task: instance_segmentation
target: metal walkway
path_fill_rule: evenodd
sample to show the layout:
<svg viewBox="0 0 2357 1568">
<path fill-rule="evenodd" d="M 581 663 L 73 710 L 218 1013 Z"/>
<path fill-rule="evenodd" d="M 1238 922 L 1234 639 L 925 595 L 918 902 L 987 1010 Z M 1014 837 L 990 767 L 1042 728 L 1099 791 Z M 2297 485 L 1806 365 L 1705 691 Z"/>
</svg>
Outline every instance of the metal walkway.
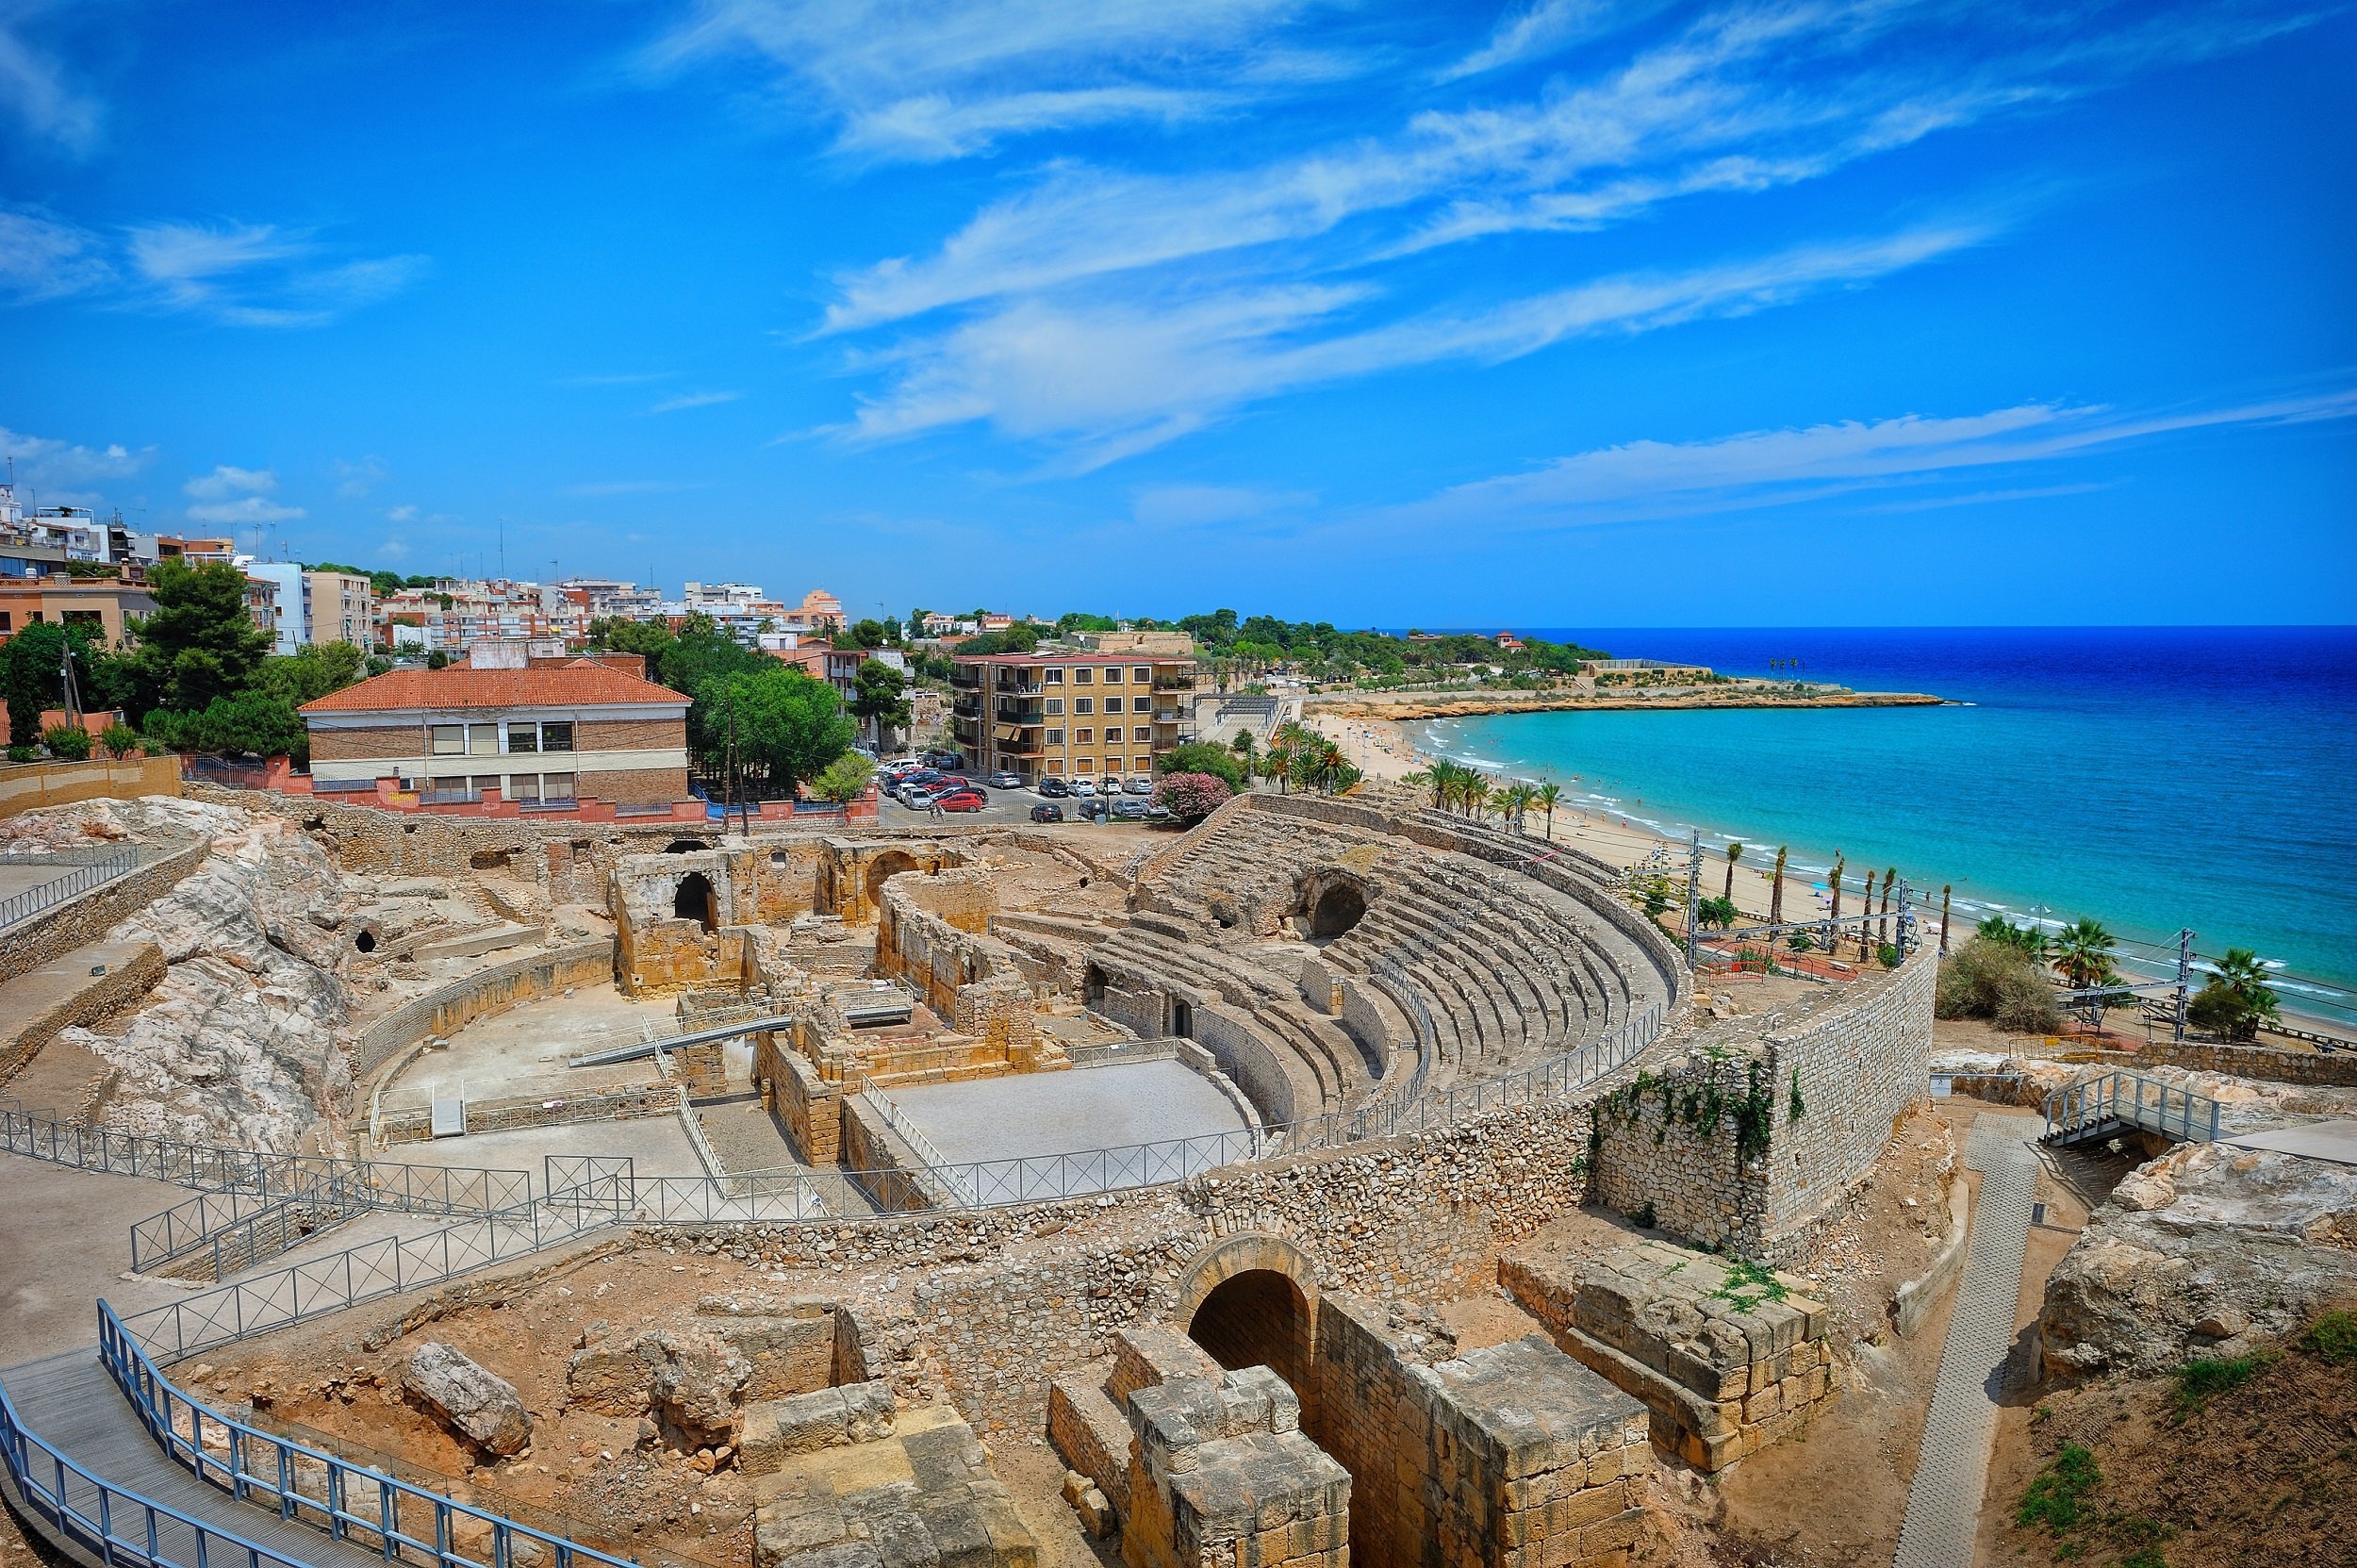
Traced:
<svg viewBox="0 0 2357 1568">
<path fill-rule="evenodd" d="M 247 1544 L 262 1548 L 261 1568 L 277 1561 L 328 1568 L 384 1568 L 380 1553 L 338 1543 L 320 1530 L 280 1519 L 264 1509 L 237 1501 L 167 1459 L 127 1400 L 103 1369 L 96 1347 L 87 1347 L 8 1370 L 0 1378 L 24 1428 L 90 1476 L 102 1477 L 119 1492 L 104 1497 L 100 1486 L 69 1471 L 63 1472 L 63 1501 L 88 1522 L 106 1518 L 115 1562 L 250 1567 Z M 49 1510 L 35 1504 L 30 1510 L 44 1533 L 93 1561 L 104 1554 L 86 1529 L 60 1528 Z M 57 1467 L 33 1458 L 34 1479 L 46 1488 L 57 1486 Z M 169 1510 L 145 1515 L 125 1500 L 127 1492 Z"/>
<path fill-rule="evenodd" d="M 2053 1091 L 2045 1098 L 2043 1142 L 2059 1147 L 2108 1137 L 2126 1131 L 2142 1131 L 2186 1142 L 2217 1142 L 2220 1131 L 2220 1104 L 2216 1099 L 2133 1071 L 2116 1070 Z"/>
<path fill-rule="evenodd" d="M 1972 1213 L 1966 1271 L 1957 1288 L 1933 1398 L 1925 1421 L 1895 1559 L 1896 1568 L 1960 1568 L 1974 1561 L 1977 1528 L 1997 1416 L 2003 1364 L 2011 1346 L 2037 1165 L 2036 1154 L 2024 1141 L 2036 1125 L 2027 1119 L 1984 1115 L 1976 1119 L 1968 1147 L 1968 1163 L 1983 1176 Z"/>
</svg>

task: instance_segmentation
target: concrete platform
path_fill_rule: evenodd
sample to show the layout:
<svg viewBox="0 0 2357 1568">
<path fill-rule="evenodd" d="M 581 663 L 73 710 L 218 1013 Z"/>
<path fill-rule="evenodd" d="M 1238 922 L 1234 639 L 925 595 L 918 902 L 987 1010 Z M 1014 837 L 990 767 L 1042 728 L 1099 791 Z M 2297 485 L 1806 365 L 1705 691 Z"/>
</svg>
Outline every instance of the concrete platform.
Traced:
<svg viewBox="0 0 2357 1568">
<path fill-rule="evenodd" d="M 2357 1118 L 2343 1118 L 2254 1131 L 2220 1140 L 2224 1145 L 2289 1153 L 2348 1165 L 2357 1165 Z"/>
<path fill-rule="evenodd" d="M 1016 1075 L 988 1080 L 892 1089 L 889 1095 L 949 1162 L 963 1164 L 1244 1131 L 1245 1123 L 1230 1101 L 1210 1083 L 1177 1061 L 1165 1059 L 1070 1071 Z"/>
</svg>

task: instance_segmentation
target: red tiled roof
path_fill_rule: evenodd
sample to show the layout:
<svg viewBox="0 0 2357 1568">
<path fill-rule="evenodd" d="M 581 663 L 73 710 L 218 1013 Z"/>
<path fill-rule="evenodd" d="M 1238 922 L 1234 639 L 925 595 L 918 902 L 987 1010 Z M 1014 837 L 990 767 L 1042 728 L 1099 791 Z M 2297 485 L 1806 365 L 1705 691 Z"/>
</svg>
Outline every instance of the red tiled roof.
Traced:
<svg viewBox="0 0 2357 1568">
<path fill-rule="evenodd" d="M 458 665 L 439 670 L 398 669 L 356 684 L 302 706 L 305 715 L 431 709 L 552 707 L 659 702 L 685 705 L 687 697 L 669 688 L 585 659 L 561 666 L 513 669 L 475 669 Z"/>
</svg>

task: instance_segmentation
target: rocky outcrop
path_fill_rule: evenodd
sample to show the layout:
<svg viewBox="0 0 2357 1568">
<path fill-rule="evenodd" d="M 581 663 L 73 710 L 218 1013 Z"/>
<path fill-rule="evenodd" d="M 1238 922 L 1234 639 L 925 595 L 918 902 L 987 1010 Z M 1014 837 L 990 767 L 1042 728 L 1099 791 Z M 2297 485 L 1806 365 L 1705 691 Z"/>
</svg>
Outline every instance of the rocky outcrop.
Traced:
<svg viewBox="0 0 2357 1568">
<path fill-rule="evenodd" d="M 2357 1168 L 2273 1152 L 2217 1145 L 2188 1145 L 2137 1169 L 2095 1214 L 2048 1282 L 2039 1324 L 2046 1363 L 2054 1374 L 2161 1373 L 2194 1356 L 2234 1354 L 2298 1329 L 2320 1309 L 2357 1298 Z"/>
<path fill-rule="evenodd" d="M 641 1334 L 628 1341 L 601 1340 L 577 1349 L 568 1367 L 568 1401 L 603 1414 L 621 1416 L 651 1413 L 660 1415 L 679 1447 L 691 1448 L 732 1443 L 739 1400 L 754 1372 L 752 1362 L 717 1335 L 698 1330 L 680 1332 L 665 1330 Z"/>
<path fill-rule="evenodd" d="M 404 1373 L 404 1390 L 478 1447 L 494 1455 L 513 1456 L 530 1445 L 532 1422 L 515 1387 L 451 1346 L 431 1340 L 416 1347 Z"/>
</svg>

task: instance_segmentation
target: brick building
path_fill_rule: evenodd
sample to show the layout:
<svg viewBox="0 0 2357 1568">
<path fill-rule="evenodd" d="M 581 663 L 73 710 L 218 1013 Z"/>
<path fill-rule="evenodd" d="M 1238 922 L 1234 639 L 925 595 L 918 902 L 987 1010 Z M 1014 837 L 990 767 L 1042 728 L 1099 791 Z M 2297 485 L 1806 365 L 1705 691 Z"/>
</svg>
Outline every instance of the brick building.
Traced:
<svg viewBox="0 0 2357 1568">
<path fill-rule="evenodd" d="M 402 791 L 418 790 L 428 804 L 490 799 L 554 811 L 592 801 L 628 807 L 668 805 L 689 800 L 684 719 L 689 699 L 628 668 L 635 655 L 607 655 L 562 662 L 391 671 L 317 700 L 301 709 L 310 736 L 312 786 L 315 793 L 357 793 L 392 779 Z"/>
<path fill-rule="evenodd" d="M 1180 745 L 1183 728 L 1189 724 L 1196 662 L 1190 656 L 1076 649 L 1043 649 L 1035 652 L 957 657 L 953 665 L 950 732 L 975 767 L 1014 772 L 1029 784 L 1041 778 L 1150 774 L 1158 755 Z"/>
</svg>

